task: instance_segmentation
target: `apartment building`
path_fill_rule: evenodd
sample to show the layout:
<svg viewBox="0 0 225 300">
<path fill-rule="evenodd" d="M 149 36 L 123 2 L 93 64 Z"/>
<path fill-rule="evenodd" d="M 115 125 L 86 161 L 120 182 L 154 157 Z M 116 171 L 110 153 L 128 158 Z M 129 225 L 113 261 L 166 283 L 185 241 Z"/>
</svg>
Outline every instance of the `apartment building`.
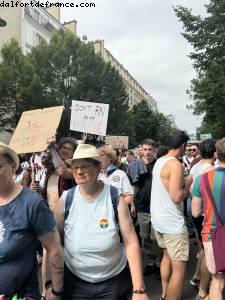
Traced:
<svg viewBox="0 0 225 300">
<path fill-rule="evenodd" d="M 60 8 L 58 7 L 45 8 L 39 7 L 23 6 L 25 7 L 12 7 L 14 8 L 2 7 L 1 10 L 1 17 L 7 22 L 7 26 L 1 28 L 0 33 L 0 47 L 11 40 L 11 38 L 15 38 L 19 43 L 19 44 L 22 49 L 23 53 L 29 52 L 32 47 L 36 47 L 40 44 L 41 40 L 46 40 L 47 42 L 50 40 L 52 33 L 55 29 L 68 29 L 76 35 L 76 21 L 74 20 L 70 22 L 62 24 L 60 22 Z M 22 3 L 30 3 L 26 0 Z"/>
<path fill-rule="evenodd" d="M 100 55 L 105 61 L 110 63 L 119 73 L 124 81 L 129 98 L 129 106 L 131 107 L 139 103 L 143 100 L 145 100 L 148 105 L 153 111 L 157 111 L 157 102 L 137 81 L 124 67 L 110 52 L 110 51 L 105 48 L 103 40 L 97 40 L 93 42 L 94 48 L 96 53 Z"/>
</svg>

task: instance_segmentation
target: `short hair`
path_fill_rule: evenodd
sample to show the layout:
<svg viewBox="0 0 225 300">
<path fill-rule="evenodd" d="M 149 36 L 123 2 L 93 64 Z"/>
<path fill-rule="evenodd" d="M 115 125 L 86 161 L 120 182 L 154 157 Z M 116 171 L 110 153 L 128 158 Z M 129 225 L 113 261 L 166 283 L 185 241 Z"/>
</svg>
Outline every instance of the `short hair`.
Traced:
<svg viewBox="0 0 225 300">
<path fill-rule="evenodd" d="M 189 137 L 184 131 L 178 130 L 176 130 L 170 135 L 168 139 L 168 143 L 169 149 L 176 149 L 180 148 L 183 144 L 187 144 L 188 139 L 189 141 Z"/>
<path fill-rule="evenodd" d="M 194 143 L 190 144 L 190 147 L 195 146 L 199 149 L 199 146 L 201 146 L 197 143 Z"/>
<path fill-rule="evenodd" d="M 103 146 L 97 149 L 97 150 L 100 155 L 104 155 L 108 157 L 113 163 L 116 159 L 117 152 L 110 146 L 108 145 L 104 145 L 106 146 Z"/>
<path fill-rule="evenodd" d="M 13 158 L 7 153 L 0 153 L 0 155 L 4 157 L 4 158 L 7 162 L 9 164 L 15 164 L 15 162 Z"/>
<path fill-rule="evenodd" d="M 150 139 L 144 139 L 143 141 L 142 139 L 141 146 L 145 145 L 149 145 L 155 147 L 155 143 L 154 140 Z"/>
<path fill-rule="evenodd" d="M 221 139 L 216 142 L 216 151 L 218 160 L 222 162 L 225 162 L 225 137 Z"/>
<path fill-rule="evenodd" d="M 63 145 L 67 143 L 73 146 L 74 150 L 75 151 L 77 147 L 77 140 L 71 137 L 64 137 L 62 138 L 61 138 L 58 144 L 58 148 L 61 149 Z"/>
<path fill-rule="evenodd" d="M 156 153 L 156 159 L 158 159 L 163 156 L 167 154 L 169 150 L 169 147 L 164 145 L 161 145 L 158 149 Z"/>
<path fill-rule="evenodd" d="M 201 155 L 203 159 L 209 159 L 213 158 L 215 151 L 216 153 L 216 148 L 215 143 L 213 139 L 205 139 L 207 140 L 203 140 L 199 145 L 199 148 Z"/>
</svg>

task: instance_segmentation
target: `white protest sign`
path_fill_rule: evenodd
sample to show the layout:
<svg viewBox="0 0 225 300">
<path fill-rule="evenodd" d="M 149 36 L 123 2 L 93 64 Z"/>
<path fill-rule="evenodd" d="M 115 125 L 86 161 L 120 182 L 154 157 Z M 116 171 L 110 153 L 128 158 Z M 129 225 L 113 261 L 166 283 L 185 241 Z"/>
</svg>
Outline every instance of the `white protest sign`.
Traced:
<svg viewBox="0 0 225 300">
<path fill-rule="evenodd" d="M 87 133 L 105 136 L 106 134 L 107 125 L 109 108 L 109 104 L 95 103 L 92 102 L 78 101 L 73 100 L 72 103 L 71 115 L 70 126 L 70 130 Z"/>
<path fill-rule="evenodd" d="M 53 107 L 23 112 L 20 119 L 9 145 L 15 152 L 20 153 L 26 153 L 39 152 L 44 151 L 47 147 L 47 139 L 55 135 L 57 129 L 60 121 L 63 110 L 63 106 Z"/>
</svg>

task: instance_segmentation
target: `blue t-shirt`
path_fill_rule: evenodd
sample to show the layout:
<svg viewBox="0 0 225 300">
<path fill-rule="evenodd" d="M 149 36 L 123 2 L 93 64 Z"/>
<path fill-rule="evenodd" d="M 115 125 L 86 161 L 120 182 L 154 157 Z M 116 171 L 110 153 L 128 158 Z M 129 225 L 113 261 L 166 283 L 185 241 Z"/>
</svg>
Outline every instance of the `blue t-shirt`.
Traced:
<svg viewBox="0 0 225 300">
<path fill-rule="evenodd" d="M 20 296 L 29 296 L 35 299 L 40 299 L 37 273 L 38 269 L 36 256 L 37 254 L 38 238 L 54 230 L 56 224 L 53 216 L 45 201 L 41 197 L 40 195 L 27 188 L 23 188 L 19 195 L 8 204 L 0 206 L 0 294 L 4 294 L 10 296 L 16 293 L 20 293 Z"/>
</svg>

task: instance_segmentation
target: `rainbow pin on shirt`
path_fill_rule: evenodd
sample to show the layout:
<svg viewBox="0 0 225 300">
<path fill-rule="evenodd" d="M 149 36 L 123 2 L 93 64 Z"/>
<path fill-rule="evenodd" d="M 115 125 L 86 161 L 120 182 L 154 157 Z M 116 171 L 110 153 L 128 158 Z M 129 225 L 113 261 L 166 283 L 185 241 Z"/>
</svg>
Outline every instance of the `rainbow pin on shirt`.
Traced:
<svg viewBox="0 0 225 300">
<path fill-rule="evenodd" d="M 109 223 L 107 219 L 101 219 L 99 222 L 99 226 L 103 229 L 107 228 L 109 224 Z"/>
</svg>

